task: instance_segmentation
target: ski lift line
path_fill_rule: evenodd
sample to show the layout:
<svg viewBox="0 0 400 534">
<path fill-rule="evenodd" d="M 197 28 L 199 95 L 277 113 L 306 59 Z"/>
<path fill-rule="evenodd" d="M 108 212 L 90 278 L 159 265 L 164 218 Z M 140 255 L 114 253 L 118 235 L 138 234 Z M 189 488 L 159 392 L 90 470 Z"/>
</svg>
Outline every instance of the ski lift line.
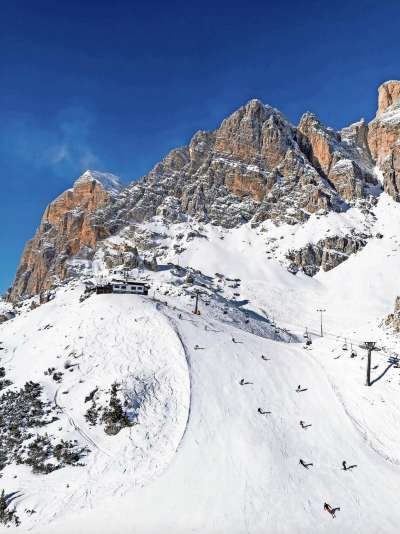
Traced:
<svg viewBox="0 0 400 534">
<path fill-rule="evenodd" d="M 358 346 L 364 342 L 364 338 L 360 338 L 346 337 L 346 338 L 341 334 L 336 333 L 331 331 L 324 330 L 324 337 L 327 337 L 333 340 L 338 341 L 346 340 L 348 345 L 349 342 L 354 345 Z M 286 321 L 279 321 L 280 327 L 288 327 L 289 329 L 294 327 L 300 329 L 301 325 L 297 323 L 290 323 Z M 388 347 L 382 346 L 383 351 L 390 352 L 395 352 L 395 350 Z M 306 328 L 308 335 L 313 334 L 314 336 L 318 336 L 317 332 L 310 330 Z M 384 352 L 381 355 L 385 357 L 388 355 Z"/>
</svg>

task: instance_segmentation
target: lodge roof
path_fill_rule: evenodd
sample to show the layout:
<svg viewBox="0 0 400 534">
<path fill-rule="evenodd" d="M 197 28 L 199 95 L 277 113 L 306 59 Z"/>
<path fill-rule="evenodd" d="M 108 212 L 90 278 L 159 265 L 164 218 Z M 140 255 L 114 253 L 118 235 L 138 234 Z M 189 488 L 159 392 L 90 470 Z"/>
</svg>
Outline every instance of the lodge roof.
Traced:
<svg viewBox="0 0 400 534">
<path fill-rule="evenodd" d="M 135 285 L 144 286 L 146 285 L 146 283 L 138 281 L 130 280 L 126 280 L 112 279 L 111 283 L 118 283 Z"/>
</svg>

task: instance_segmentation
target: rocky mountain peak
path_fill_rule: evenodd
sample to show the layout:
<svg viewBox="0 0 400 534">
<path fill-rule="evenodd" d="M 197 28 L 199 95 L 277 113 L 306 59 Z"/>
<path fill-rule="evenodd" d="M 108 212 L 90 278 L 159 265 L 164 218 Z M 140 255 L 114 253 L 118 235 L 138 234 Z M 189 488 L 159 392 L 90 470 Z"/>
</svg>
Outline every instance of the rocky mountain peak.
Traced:
<svg viewBox="0 0 400 534">
<path fill-rule="evenodd" d="M 26 244 L 11 292 L 10 298 L 14 299 L 23 294 L 36 294 L 50 287 L 60 279 L 68 277 L 67 259 L 79 254 L 83 257 L 90 258 L 99 239 L 103 239 L 109 234 L 104 225 L 100 224 L 93 219 L 94 212 L 113 199 L 122 189 L 121 183 L 117 177 L 111 174 L 94 171 L 86 171 L 74 183 L 73 188 L 64 192 L 48 205 L 44 213 L 39 227 L 33 239 Z"/>
<path fill-rule="evenodd" d="M 383 174 L 385 190 L 396 200 L 400 199 L 400 82 L 391 81 L 382 85 L 379 91 L 379 107 L 377 117 L 368 124 L 361 120 L 337 132 L 323 124 L 315 114 L 308 112 L 303 115 L 297 127 L 291 124 L 281 112 L 257 99 L 251 100 L 223 120 L 219 127 L 211 132 L 197 131 L 187 146 L 174 149 L 144 177 L 124 189 L 118 178 L 112 174 L 89 170 L 77 179 L 73 187 L 61 195 L 47 207 L 36 235 L 26 246 L 11 293 L 13 299 L 37 293 L 72 275 L 74 258 L 90 262 L 102 240 L 132 226 L 137 227 L 156 216 L 162 217 L 166 223 L 184 222 L 189 218 L 227 228 L 232 228 L 248 222 L 255 226 L 266 220 L 272 220 L 278 225 L 283 223 L 296 224 L 304 222 L 315 212 L 344 211 L 357 201 L 379 193 L 381 189 L 377 179 L 376 168 Z"/>
<path fill-rule="evenodd" d="M 93 170 L 86 170 L 74 183 L 74 189 L 78 189 L 84 184 L 95 182 L 100 185 L 105 191 L 111 194 L 116 194 L 120 192 L 123 188 L 123 184 L 121 183 L 120 178 L 110 173 L 101 172 Z"/>
<path fill-rule="evenodd" d="M 385 81 L 379 88 L 378 91 L 378 106 L 377 117 L 388 110 L 387 109 L 400 103 L 400 81 L 396 80 Z"/>
</svg>

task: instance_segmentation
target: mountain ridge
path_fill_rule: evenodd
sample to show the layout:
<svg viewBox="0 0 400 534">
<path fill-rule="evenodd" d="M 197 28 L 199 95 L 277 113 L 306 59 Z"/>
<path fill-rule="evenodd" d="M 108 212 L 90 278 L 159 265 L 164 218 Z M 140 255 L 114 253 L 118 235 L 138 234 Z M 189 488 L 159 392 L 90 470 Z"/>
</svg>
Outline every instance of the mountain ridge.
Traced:
<svg viewBox="0 0 400 534">
<path fill-rule="evenodd" d="M 231 228 L 250 222 L 254 227 L 269 219 L 278 225 L 303 223 L 314 213 L 342 212 L 357 202 L 379 195 L 383 189 L 399 202 L 400 170 L 400 113 L 397 121 L 400 93 L 400 82 L 390 81 L 380 85 L 377 116 L 367 125 L 359 121 L 337 132 L 327 127 L 311 112 L 304 113 L 297 126 L 293 126 L 281 112 L 257 99 L 251 100 L 227 117 L 216 130 L 195 132 L 188 146 L 174 149 L 145 176 L 126 187 L 120 187 L 115 176 L 111 190 L 95 178 L 96 171 L 86 171 L 75 183 L 73 188 L 61 195 L 47 207 L 35 237 L 26 246 L 9 297 L 13 301 L 45 291 L 74 274 L 67 264 L 74 257 L 92 261 L 100 242 L 130 226 L 136 226 L 157 216 L 172 224 L 192 219 L 227 228 Z"/>
</svg>

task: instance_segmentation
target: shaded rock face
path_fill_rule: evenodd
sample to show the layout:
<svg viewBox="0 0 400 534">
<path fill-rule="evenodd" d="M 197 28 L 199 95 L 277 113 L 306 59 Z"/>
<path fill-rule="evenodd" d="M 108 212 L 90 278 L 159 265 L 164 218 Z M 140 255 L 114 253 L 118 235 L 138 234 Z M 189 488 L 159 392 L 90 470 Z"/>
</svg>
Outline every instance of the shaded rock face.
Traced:
<svg viewBox="0 0 400 534">
<path fill-rule="evenodd" d="M 14 318 L 15 317 L 15 313 L 11 311 L 7 311 L 7 312 L 0 313 L 0 324 L 1 324 L 9 320 Z"/>
<path fill-rule="evenodd" d="M 46 208 L 39 227 L 33 239 L 26 244 L 9 298 L 14 301 L 23 295 L 34 295 L 55 285 L 58 281 L 67 278 L 69 274 L 67 260 L 77 255 L 83 258 L 91 258 L 98 241 L 108 236 L 109 232 L 105 225 L 100 223 L 93 217 L 93 213 L 106 203 L 112 201 L 111 193 L 105 189 L 104 185 L 87 172 L 75 182 L 73 189 L 66 191 L 57 198 Z"/>
<path fill-rule="evenodd" d="M 365 238 L 351 235 L 352 236 L 336 236 L 328 237 L 315 243 L 310 243 L 301 249 L 288 251 L 287 258 L 290 260 L 289 271 L 295 274 L 298 270 L 302 270 L 307 276 L 314 276 L 319 270 L 328 271 L 336 267 L 349 258 L 350 255 L 356 253 L 364 247 L 367 242 Z"/>
<path fill-rule="evenodd" d="M 301 119 L 299 126 L 299 139 L 300 145 L 308 158 L 321 175 L 325 177 L 341 198 L 348 202 L 365 197 L 368 185 L 376 185 L 376 180 L 373 171 L 373 161 L 368 148 L 366 135 L 368 130 L 362 121 L 351 126 L 339 133 L 322 125 L 315 115 L 307 112 Z"/>
</svg>

